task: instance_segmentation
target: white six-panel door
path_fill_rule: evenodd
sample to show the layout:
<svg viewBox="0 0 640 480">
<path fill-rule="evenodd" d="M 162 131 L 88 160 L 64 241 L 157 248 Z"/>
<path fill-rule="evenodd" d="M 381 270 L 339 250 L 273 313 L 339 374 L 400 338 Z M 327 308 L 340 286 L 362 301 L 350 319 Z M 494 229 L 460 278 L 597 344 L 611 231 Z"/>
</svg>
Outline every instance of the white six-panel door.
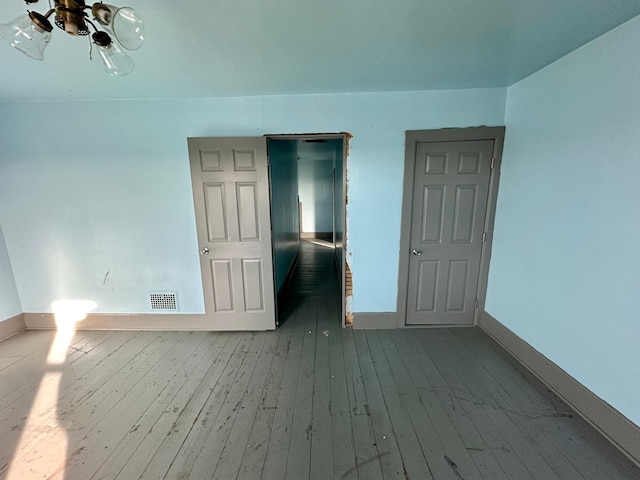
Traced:
<svg viewBox="0 0 640 480">
<path fill-rule="evenodd" d="M 214 138 L 189 138 L 188 142 L 200 259 L 206 315 L 210 321 L 211 330 L 264 330 L 275 329 L 275 315 L 268 173 L 266 138 L 261 137 Z"/>
</svg>

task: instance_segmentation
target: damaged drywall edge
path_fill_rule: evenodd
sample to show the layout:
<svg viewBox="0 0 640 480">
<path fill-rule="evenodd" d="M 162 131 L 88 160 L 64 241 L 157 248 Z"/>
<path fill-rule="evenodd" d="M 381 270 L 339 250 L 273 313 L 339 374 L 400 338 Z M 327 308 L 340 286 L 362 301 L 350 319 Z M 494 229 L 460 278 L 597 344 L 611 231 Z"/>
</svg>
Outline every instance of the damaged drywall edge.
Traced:
<svg viewBox="0 0 640 480">
<path fill-rule="evenodd" d="M 353 314 L 352 310 L 353 292 L 352 273 L 348 263 L 345 262 L 345 314 L 345 325 L 349 326 L 353 325 Z"/>
<path fill-rule="evenodd" d="M 348 249 L 348 232 L 349 202 L 349 164 L 348 160 L 350 155 L 350 141 L 354 136 L 348 132 L 343 132 L 345 136 L 344 174 L 345 175 L 344 182 L 345 213 L 344 226 L 343 251 L 344 251 L 345 277 L 345 326 L 353 327 L 353 288 L 352 271 L 350 267 L 349 260 L 352 254 Z"/>
</svg>

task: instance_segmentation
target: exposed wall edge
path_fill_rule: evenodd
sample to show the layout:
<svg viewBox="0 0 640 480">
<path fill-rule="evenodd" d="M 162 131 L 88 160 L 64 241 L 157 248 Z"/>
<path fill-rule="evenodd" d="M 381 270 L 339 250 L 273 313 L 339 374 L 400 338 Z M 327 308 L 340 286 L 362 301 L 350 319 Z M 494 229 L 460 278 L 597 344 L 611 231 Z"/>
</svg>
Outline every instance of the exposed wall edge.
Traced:
<svg viewBox="0 0 640 480">
<path fill-rule="evenodd" d="M 586 420 L 598 430 L 635 463 L 640 467 L 640 427 L 631 421 L 613 407 L 600 398 L 546 357 L 486 312 L 481 313 L 479 326 L 492 337 L 517 360 L 543 382 L 560 396 Z"/>
<path fill-rule="evenodd" d="M 1 322 L 0 323 L 0 341 L 6 339 L 23 331 L 27 328 L 24 319 L 23 314 L 19 314 Z"/>
<path fill-rule="evenodd" d="M 365 313 L 357 313 L 353 312 L 353 329 L 395 329 L 397 326 L 397 312 Z"/>
<path fill-rule="evenodd" d="M 233 331 L 250 330 L 249 326 L 238 323 L 232 324 L 233 328 L 227 327 L 231 322 L 217 322 L 204 314 L 90 314 L 75 326 L 79 330 L 138 330 L 161 331 Z M 23 313 L 24 321 L 27 329 L 56 329 L 54 313 Z"/>
</svg>

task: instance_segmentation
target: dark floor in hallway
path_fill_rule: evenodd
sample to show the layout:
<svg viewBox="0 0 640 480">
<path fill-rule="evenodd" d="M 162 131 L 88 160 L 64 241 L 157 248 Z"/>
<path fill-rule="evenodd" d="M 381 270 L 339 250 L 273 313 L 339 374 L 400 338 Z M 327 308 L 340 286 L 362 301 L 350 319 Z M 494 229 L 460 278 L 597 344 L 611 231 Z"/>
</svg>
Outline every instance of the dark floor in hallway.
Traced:
<svg viewBox="0 0 640 480">
<path fill-rule="evenodd" d="M 280 325 L 293 317 L 296 309 L 300 303 L 313 297 L 322 297 L 322 302 L 330 305 L 329 315 L 335 315 L 336 323 L 341 324 L 339 316 L 341 300 L 338 277 L 335 262 L 333 245 L 323 240 L 302 240 L 295 270 L 288 285 L 279 301 L 278 309 Z"/>
</svg>

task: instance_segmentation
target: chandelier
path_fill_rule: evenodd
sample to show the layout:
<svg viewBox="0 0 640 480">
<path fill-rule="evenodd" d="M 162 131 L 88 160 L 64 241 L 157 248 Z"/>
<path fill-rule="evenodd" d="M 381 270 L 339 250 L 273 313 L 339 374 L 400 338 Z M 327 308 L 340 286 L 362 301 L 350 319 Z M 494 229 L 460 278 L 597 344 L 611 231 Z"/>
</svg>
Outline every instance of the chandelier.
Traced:
<svg viewBox="0 0 640 480">
<path fill-rule="evenodd" d="M 0 35 L 12 46 L 31 58 L 43 61 L 43 53 L 51 38 L 53 27 L 48 18 L 55 13 L 54 22 L 56 26 L 73 36 L 86 36 L 90 34 L 89 26 L 94 31 L 91 37 L 104 63 L 104 68 L 109 75 L 116 76 L 126 75 L 132 72 L 136 63 L 123 50 L 137 50 L 144 42 L 144 25 L 142 20 L 134 9 L 127 7 L 118 7 L 100 2 L 88 7 L 83 0 L 54 0 L 53 8 L 44 14 L 31 11 L 18 17 L 6 24 L 0 24 Z M 38 0 L 25 0 L 27 4 L 37 3 Z M 87 10 L 91 10 L 93 21 L 89 18 Z"/>
</svg>

